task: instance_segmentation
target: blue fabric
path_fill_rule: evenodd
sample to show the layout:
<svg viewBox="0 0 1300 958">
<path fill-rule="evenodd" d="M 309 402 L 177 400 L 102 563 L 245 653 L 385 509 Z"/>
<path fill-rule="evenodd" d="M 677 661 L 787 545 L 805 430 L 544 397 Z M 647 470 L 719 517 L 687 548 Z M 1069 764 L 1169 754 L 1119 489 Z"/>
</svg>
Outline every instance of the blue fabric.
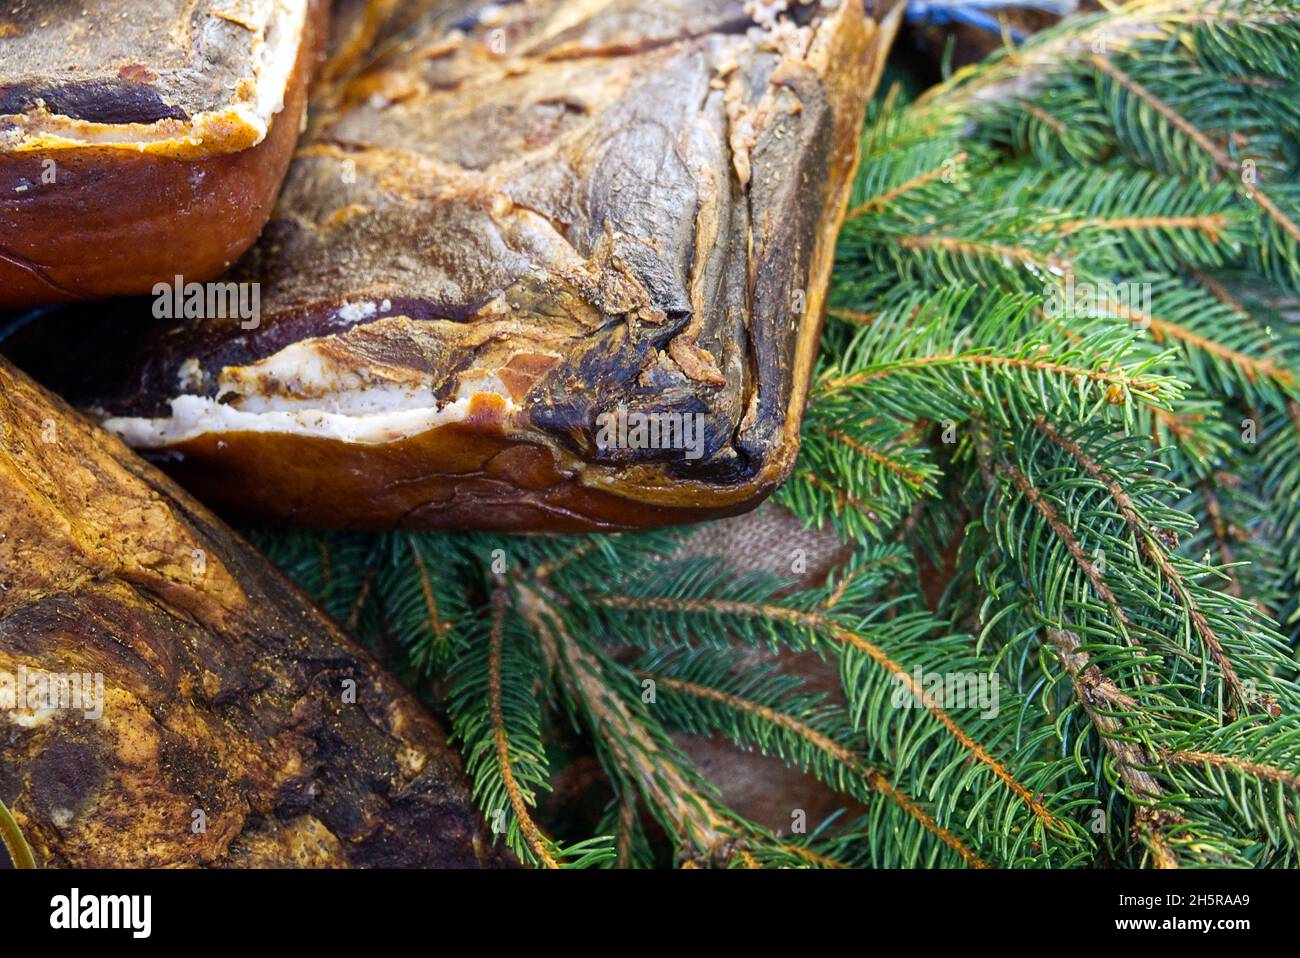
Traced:
<svg viewBox="0 0 1300 958">
<path fill-rule="evenodd" d="M 989 0 L 916 0 L 908 4 L 906 17 L 909 22 L 924 25 L 938 25 L 956 23 L 969 25 L 1001 36 L 1003 31 L 996 15 L 986 12 L 1008 9 L 1035 9 L 1063 16 L 1073 12 L 1077 7 L 1077 0 Z M 1014 43 L 1022 43 L 1028 34 L 1008 25 L 1007 34 Z"/>
</svg>

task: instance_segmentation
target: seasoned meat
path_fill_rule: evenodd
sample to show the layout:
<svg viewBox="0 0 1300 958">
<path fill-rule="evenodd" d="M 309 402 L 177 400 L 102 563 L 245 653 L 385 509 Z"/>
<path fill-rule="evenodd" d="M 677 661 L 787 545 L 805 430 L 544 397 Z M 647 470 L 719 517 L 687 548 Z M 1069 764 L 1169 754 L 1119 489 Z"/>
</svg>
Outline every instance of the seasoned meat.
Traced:
<svg viewBox="0 0 1300 958">
<path fill-rule="evenodd" d="M 245 543 L 155 469 L 0 360 L 0 799 L 13 811 L 38 859 L 47 866 L 476 866 L 496 863 L 457 759 L 440 728 L 408 694 Z"/>
<path fill-rule="evenodd" d="M 730 0 L 541 0 L 523 4 L 441 3 L 374 52 L 368 65 L 322 99 L 264 238 L 228 279 L 257 289 L 261 311 L 254 324 L 210 316 L 181 321 L 151 319 L 147 301 L 123 307 L 113 317 L 42 319 L 9 347 L 41 375 L 77 397 L 132 446 L 157 454 L 200 496 L 233 512 L 319 526 L 540 529 L 612 529 L 660 525 L 743 511 L 772 491 L 792 469 L 838 228 L 855 164 L 860 122 L 894 18 L 882 32 L 857 0 L 819 4 Z M 54 339 L 83 350 L 83 360 L 48 348 Z"/>
<path fill-rule="evenodd" d="M 327 29 L 326 0 L 0 0 L 0 308 L 146 292 L 179 274 L 197 282 L 222 273 L 250 246 L 268 217 L 300 132 L 308 82 Z"/>
</svg>

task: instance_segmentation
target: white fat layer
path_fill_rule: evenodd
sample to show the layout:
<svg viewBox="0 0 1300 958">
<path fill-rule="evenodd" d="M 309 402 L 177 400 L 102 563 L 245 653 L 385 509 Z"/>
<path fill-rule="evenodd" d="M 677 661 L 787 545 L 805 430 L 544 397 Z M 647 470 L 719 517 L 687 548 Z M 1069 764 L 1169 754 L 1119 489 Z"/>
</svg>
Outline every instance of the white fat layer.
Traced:
<svg viewBox="0 0 1300 958">
<path fill-rule="evenodd" d="M 239 408 L 250 411 L 266 411 L 283 408 L 285 403 L 300 405 L 305 401 L 328 402 L 327 409 L 350 408 L 356 397 L 369 404 L 370 396 L 387 403 L 386 394 L 396 388 L 403 393 L 409 406 L 416 396 L 422 396 L 424 405 L 433 404 L 433 399 L 428 384 L 397 386 L 376 378 L 367 366 L 342 363 L 322 351 L 321 345 L 329 340 L 315 338 L 289 345 L 254 365 L 223 368 L 218 380 L 218 395 L 229 399 Z"/>
<path fill-rule="evenodd" d="M 206 435 L 239 432 L 277 433 L 324 438 L 350 443 L 379 444 L 402 440 L 440 426 L 464 421 L 475 396 L 486 394 L 503 399 L 505 416 L 519 409 L 501 378 L 487 371 L 469 371 L 461 377 L 455 397 L 441 402 L 434 393 L 432 379 L 414 370 L 392 370 L 384 377 L 350 357 L 340 359 L 323 348 L 334 337 L 297 342 L 250 366 L 223 368 L 218 378 L 217 398 L 183 394 L 170 400 L 171 415 L 160 417 L 109 417 L 102 425 L 135 448 L 160 449 Z M 199 364 L 193 358 L 182 361 L 177 377 L 182 384 L 194 381 Z M 403 381 L 397 383 L 390 378 L 396 372 Z"/>
<path fill-rule="evenodd" d="M 356 444 L 380 444 L 399 441 L 441 426 L 464 421 L 475 395 L 491 393 L 504 398 L 506 416 L 518 408 L 495 376 L 462 382 L 457 398 L 440 406 L 429 387 L 385 385 L 336 392 L 308 400 L 282 396 L 243 396 L 230 403 L 200 396 L 181 396 L 170 400 L 170 417 L 110 417 L 101 424 L 134 448 L 161 449 L 206 435 L 239 432 L 273 433 L 330 439 Z"/>
<path fill-rule="evenodd" d="M 254 48 L 256 83 L 255 109 L 265 128 L 269 129 L 271 119 L 282 111 L 303 36 L 309 0 L 276 0 L 274 10 L 261 30 Z"/>
<path fill-rule="evenodd" d="M 277 433 L 331 439 L 347 443 L 378 444 L 398 441 L 440 426 L 462 421 L 468 414 L 471 398 L 465 397 L 442 406 L 423 406 L 384 409 L 384 403 L 376 398 L 370 405 L 377 411 L 364 414 L 305 408 L 250 412 L 205 397 L 184 396 L 171 400 L 171 417 L 113 417 L 104 421 L 103 426 L 134 448 L 154 449 L 162 448 L 210 434 L 237 432 Z M 365 403 L 353 402 L 354 408 Z"/>
<path fill-rule="evenodd" d="M 291 397 L 256 395 L 239 398 L 230 405 L 244 413 L 299 412 L 308 405 L 315 410 L 348 416 L 370 416 L 421 408 L 438 408 L 438 402 L 430 386 L 417 387 L 386 384 L 370 387 L 330 393 L 315 398 L 309 403 Z"/>
</svg>

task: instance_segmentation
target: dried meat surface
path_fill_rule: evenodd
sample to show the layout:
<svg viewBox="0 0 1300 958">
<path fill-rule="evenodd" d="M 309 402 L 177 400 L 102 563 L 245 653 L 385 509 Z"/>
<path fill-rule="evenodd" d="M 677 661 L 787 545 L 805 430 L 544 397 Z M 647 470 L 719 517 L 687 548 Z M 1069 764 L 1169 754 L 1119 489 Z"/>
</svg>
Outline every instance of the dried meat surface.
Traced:
<svg viewBox="0 0 1300 958">
<path fill-rule="evenodd" d="M 545 0 L 520 4 L 438 3 L 393 34 L 320 101 L 263 239 L 227 279 L 258 286 L 261 312 L 254 329 L 225 317 L 153 321 L 144 302 L 91 316 L 41 320 L 11 351 L 45 380 L 89 407 L 130 444 L 159 456 L 206 499 L 238 512 L 312 525 L 582 529 L 657 525 L 744 510 L 775 488 L 792 468 L 834 249 L 882 35 L 858 0 L 818 4 L 729 0 Z M 40 340 L 52 336 L 75 345 L 55 362 Z M 638 421 L 666 431 L 658 438 L 634 430 Z"/>
<path fill-rule="evenodd" d="M 441 728 L 414 699 L 250 547 L 154 468 L 0 360 L 0 799 L 13 811 L 39 861 L 47 867 L 226 867 L 485 866 L 502 860 L 484 830 L 458 759 Z"/>
</svg>

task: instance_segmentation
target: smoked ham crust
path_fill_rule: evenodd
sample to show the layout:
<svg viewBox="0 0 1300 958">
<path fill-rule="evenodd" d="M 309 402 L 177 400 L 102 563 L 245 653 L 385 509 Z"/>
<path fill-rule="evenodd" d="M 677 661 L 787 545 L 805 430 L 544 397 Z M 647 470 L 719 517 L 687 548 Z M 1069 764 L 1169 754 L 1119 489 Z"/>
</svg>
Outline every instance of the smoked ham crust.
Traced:
<svg viewBox="0 0 1300 958">
<path fill-rule="evenodd" d="M 329 13 L 327 0 L 10 0 L 0 6 L 0 308 L 148 293 L 159 282 L 208 280 L 226 271 L 256 239 L 272 208 L 301 131 L 311 73 L 324 52 Z"/>
<path fill-rule="evenodd" d="M 471 799 L 468 781 L 441 728 L 416 701 L 248 545 L 158 471 L 0 359 L 0 800 L 11 809 L 41 865 L 76 867 L 475 867 L 501 863 Z M 38 682 L 74 675 L 101 692 L 51 705 Z"/>
<path fill-rule="evenodd" d="M 896 9 L 879 26 L 857 0 L 816 3 L 722 0 L 540 0 L 521 4 L 440 3 L 395 31 L 347 79 L 321 95 L 264 237 L 226 279 L 260 289 L 261 313 L 255 330 L 225 318 L 154 321 L 144 301 L 104 314 L 44 317 L 5 344 L 12 355 L 227 513 L 312 526 L 532 531 L 642 528 L 709 518 L 750 509 L 786 479 L 794 463 L 838 230 L 855 170 L 861 118 L 897 21 Z M 52 358 L 51 337 L 70 345 Z"/>
</svg>

